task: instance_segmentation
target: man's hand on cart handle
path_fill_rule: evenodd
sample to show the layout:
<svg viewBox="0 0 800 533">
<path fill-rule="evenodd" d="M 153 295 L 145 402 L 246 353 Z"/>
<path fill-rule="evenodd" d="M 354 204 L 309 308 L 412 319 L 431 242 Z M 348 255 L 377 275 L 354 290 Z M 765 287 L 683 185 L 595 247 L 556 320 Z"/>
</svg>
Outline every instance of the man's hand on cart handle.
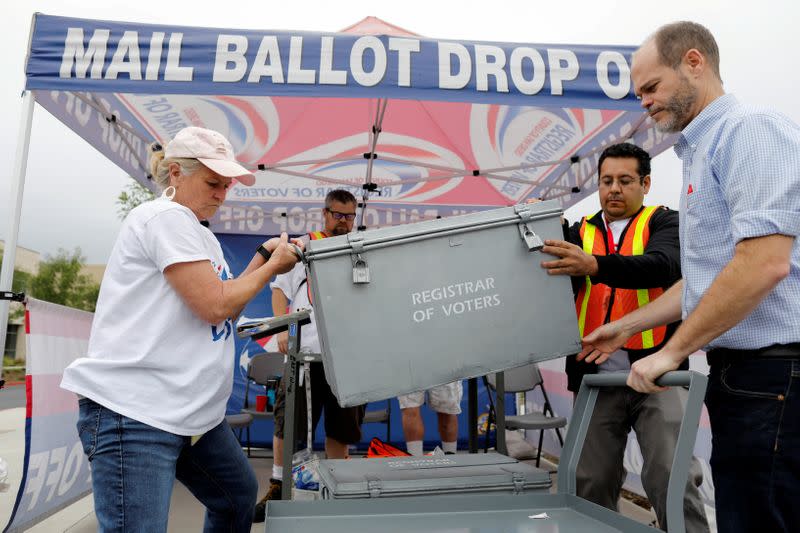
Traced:
<svg viewBox="0 0 800 533">
<path fill-rule="evenodd" d="M 646 393 L 652 393 L 664 391 L 668 387 L 661 387 L 655 384 L 655 381 L 667 372 L 675 370 L 679 367 L 681 360 L 673 355 L 665 348 L 658 352 L 637 361 L 632 364 L 627 382 L 628 386 L 639 392 Z"/>
</svg>

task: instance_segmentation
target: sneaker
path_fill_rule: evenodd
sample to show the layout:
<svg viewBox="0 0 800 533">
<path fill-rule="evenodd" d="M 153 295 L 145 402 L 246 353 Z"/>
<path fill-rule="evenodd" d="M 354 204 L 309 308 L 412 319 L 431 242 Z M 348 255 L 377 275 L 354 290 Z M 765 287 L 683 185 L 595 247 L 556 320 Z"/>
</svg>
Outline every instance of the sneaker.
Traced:
<svg viewBox="0 0 800 533">
<path fill-rule="evenodd" d="M 257 504 L 254 512 L 253 523 L 260 523 L 265 521 L 265 515 L 267 502 L 271 500 L 281 500 L 282 480 L 270 479 L 270 486 L 266 494 Z"/>
</svg>

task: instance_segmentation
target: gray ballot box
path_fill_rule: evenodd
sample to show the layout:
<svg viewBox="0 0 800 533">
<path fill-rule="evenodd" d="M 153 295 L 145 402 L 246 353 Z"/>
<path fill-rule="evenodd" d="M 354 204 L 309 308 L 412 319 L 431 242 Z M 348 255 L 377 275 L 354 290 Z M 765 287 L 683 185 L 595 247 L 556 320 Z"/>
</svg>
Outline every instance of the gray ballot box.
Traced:
<svg viewBox="0 0 800 533">
<path fill-rule="evenodd" d="M 475 493 L 500 493 L 511 494 L 534 493 L 548 493 L 551 483 L 549 473 L 517 460 L 497 453 L 482 454 L 465 454 L 412 457 L 391 457 L 360 460 L 321 460 L 319 466 L 320 487 L 322 499 L 368 498 Z"/>
<path fill-rule="evenodd" d="M 573 354 L 581 349 L 570 279 L 566 276 L 549 276 L 539 263 L 553 257 L 540 252 L 546 238 L 563 239 L 558 202 L 549 201 L 484 211 L 466 215 L 359 232 L 309 242 L 305 254 L 325 373 L 332 390 L 342 406 L 352 406 L 531 363 Z"/>
</svg>

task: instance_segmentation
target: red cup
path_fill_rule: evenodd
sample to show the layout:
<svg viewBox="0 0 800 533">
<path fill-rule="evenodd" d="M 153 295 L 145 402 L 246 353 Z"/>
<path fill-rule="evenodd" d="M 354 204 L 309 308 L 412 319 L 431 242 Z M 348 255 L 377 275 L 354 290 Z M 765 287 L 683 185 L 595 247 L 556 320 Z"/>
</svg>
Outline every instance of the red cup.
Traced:
<svg viewBox="0 0 800 533">
<path fill-rule="evenodd" d="M 267 411 L 266 410 L 267 402 L 267 396 L 265 395 L 257 395 L 256 398 L 256 411 L 263 412 Z"/>
</svg>

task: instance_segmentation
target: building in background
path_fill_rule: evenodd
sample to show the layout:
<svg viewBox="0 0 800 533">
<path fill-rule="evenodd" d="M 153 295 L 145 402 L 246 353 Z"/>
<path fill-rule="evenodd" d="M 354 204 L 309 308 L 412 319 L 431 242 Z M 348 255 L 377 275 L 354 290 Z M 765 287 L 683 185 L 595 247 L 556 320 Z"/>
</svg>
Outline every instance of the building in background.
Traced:
<svg viewBox="0 0 800 533">
<path fill-rule="evenodd" d="M 26 344 L 24 322 L 24 309 L 21 303 L 11 302 L 7 333 L 3 354 L 15 360 L 24 361 L 26 352 Z M 21 271 L 34 276 L 38 274 L 40 263 L 42 259 L 40 252 L 17 246 L 15 262 L 15 271 Z M 83 265 L 80 273 L 86 275 L 95 283 L 100 284 L 106 267 L 102 264 Z M 4 247 L 4 241 L 0 240 L 0 258 Z"/>
<path fill-rule="evenodd" d="M 22 304 L 13 301 L 10 306 L 8 324 L 3 355 L 16 360 L 25 360 L 24 310 Z M 33 276 L 38 273 L 40 258 L 39 252 L 18 246 L 16 251 L 15 266 L 14 270 L 25 272 Z M 0 241 L 0 253 L 1 255 L 5 245 L 4 241 Z"/>
</svg>

